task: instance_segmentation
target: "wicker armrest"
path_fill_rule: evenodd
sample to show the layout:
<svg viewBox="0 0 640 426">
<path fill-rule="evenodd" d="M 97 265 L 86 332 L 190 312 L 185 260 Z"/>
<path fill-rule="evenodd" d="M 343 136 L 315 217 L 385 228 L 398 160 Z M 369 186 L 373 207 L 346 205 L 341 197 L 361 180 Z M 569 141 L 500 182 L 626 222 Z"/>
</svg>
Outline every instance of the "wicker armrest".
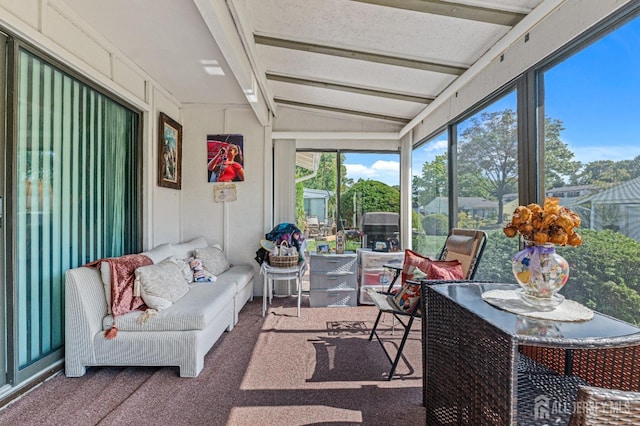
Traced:
<svg viewBox="0 0 640 426">
<path fill-rule="evenodd" d="M 624 391 L 587 386 L 581 386 L 577 393 L 575 408 L 570 420 L 569 426 L 600 425 L 636 425 L 640 424 L 640 392 Z"/>
</svg>

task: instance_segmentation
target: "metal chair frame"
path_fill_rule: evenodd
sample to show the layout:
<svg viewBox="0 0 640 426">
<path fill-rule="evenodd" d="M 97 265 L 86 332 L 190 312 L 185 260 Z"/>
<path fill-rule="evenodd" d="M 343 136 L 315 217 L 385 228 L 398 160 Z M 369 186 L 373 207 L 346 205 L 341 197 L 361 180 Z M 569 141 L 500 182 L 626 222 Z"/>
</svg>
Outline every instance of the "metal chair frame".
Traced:
<svg viewBox="0 0 640 426">
<path fill-rule="evenodd" d="M 400 276 L 404 266 L 384 265 L 384 267 L 394 271 L 394 276 L 386 290 L 381 292 L 371 293 L 369 294 L 378 309 L 378 314 L 369 337 L 370 342 L 375 336 L 392 366 L 388 376 L 388 380 L 392 380 L 399 362 L 402 357 L 404 347 L 406 343 L 414 321 L 421 316 L 421 303 L 417 303 L 412 310 L 407 312 L 399 309 L 392 300 L 393 296 L 392 289 Z M 486 233 L 479 230 L 468 230 L 456 228 L 451 230 L 440 254 L 437 260 L 450 260 L 456 257 L 447 244 L 456 236 L 473 236 L 475 240 L 478 240 L 471 254 L 468 255 L 471 259 L 468 269 L 465 273 L 464 280 L 472 280 L 476 272 L 487 241 Z M 400 344 L 397 349 L 395 357 L 392 357 L 377 332 L 377 328 L 383 313 L 391 313 L 394 319 L 403 327 L 404 331 Z M 444 281 L 426 280 L 420 281 L 429 285 L 443 282 Z M 413 282 L 418 284 L 421 282 Z"/>
</svg>

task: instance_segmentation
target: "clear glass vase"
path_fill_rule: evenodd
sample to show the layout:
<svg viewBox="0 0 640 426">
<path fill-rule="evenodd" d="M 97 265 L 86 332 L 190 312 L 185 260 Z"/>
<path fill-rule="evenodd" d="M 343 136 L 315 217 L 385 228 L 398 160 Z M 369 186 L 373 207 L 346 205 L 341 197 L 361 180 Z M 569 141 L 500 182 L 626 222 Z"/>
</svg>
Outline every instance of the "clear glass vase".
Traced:
<svg viewBox="0 0 640 426">
<path fill-rule="evenodd" d="M 564 301 L 564 297 L 557 293 L 565 284 L 569 276 L 569 268 L 568 263 L 563 257 L 556 253 L 555 245 L 549 243 L 545 244 L 535 244 L 526 240 L 525 248 L 514 256 L 512 263 L 514 275 L 521 288 L 517 290 L 518 296 L 527 304 L 542 311 L 552 310 Z"/>
</svg>

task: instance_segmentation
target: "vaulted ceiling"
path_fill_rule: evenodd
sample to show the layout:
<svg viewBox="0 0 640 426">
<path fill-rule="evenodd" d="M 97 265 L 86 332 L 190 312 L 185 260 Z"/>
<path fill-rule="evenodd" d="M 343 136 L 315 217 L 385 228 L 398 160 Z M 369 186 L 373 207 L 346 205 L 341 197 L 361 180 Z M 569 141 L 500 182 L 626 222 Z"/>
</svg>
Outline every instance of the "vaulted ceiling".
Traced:
<svg viewBox="0 0 640 426">
<path fill-rule="evenodd" d="M 63 0 L 80 16 L 134 61 L 182 102 L 247 103 L 246 96 L 259 92 L 270 110 L 277 115 L 281 106 L 406 124 L 467 70 L 519 22 L 545 0 L 239 0 Z M 229 33 L 223 41 L 216 29 L 220 21 L 211 17 L 222 10 L 229 15 L 251 72 L 250 88 L 233 75 L 240 60 L 229 57 Z M 226 76 L 210 75 L 202 70 L 213 59 Z"/>
</svg>

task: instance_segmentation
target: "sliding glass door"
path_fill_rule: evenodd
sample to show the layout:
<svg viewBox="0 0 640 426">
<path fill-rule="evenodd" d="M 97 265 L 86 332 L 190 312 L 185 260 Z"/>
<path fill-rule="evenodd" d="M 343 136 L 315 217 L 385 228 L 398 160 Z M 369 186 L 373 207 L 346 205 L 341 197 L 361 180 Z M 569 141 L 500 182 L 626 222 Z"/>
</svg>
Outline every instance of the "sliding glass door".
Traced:
<svg viewBox="0 0 640 426">
<path fill-rule="evenodd" d="M 5 222 L 6 216 L 4 213 L 4 201 L 6 197 L 5 190 L 6 189 L 5 168 L 6 163 L 5 158 L 6 147 L 5 143 L 6 139 L 5 120 L 0 120 L 0 232 L 0 322 L 8 325 L 6 308 L 7 282 L 5 278 L 6 264 L 5 238 L 4 238 L 6 227 Z M 0 393 L 7 384 L 7 344 L 8 328 L 0 326 Z M 0 33 L 0 63 L 6 63 L 7 53 L 7 38 L 5 34 Z M 6 99 L 6 67 L 0 67 L 0 99 Z M 0 101 L 0 117 L 6 117 L 7 109 L 5 103 Z"/>
<path fill-rule="evenodd" d="M 13 167 L 12 227 L 10 231 L 13 241 L 12 305 L 14 374 L 19 381 L 40 370 L 54 359 L 61 359 L 64 342 L 64 271 L 102 257 L 117 256 L 139 249 L 138 164 L 139 115 L 21 47 L 17 52 L 14 146 Z"/>
</svg>

